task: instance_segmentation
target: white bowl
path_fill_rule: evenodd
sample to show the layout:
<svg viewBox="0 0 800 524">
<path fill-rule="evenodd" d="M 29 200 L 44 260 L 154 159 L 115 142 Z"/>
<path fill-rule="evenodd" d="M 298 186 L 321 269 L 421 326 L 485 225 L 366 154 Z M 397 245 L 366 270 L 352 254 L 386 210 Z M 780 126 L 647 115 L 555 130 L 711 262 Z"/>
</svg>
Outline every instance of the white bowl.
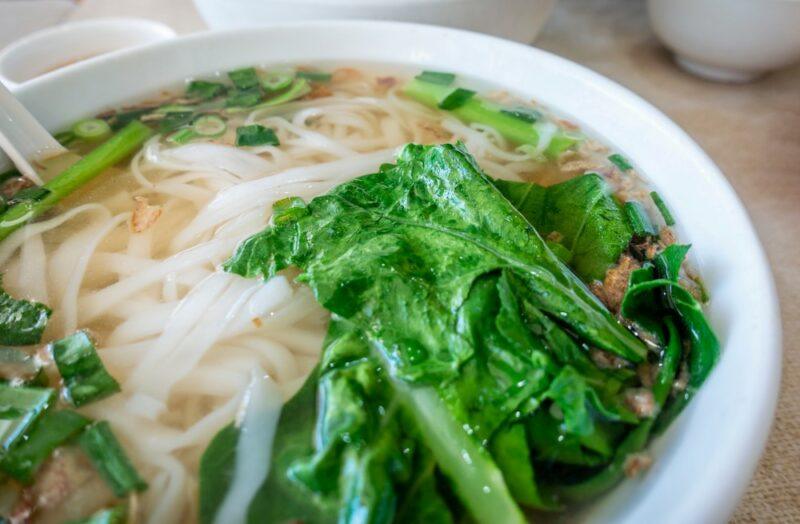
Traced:
<svg viewBox="0 0 800 524">
<path fill-rule="evenodd" d="M 477 31 L 526 43 L 533 41 L 550 15 L 556 0 L 194 0 L 197 9 L 208 26 L 213 29 L 227 29 L 258 26 L 272 23 L 311 20 L 386 20 L 431 24 Z"/>
<path fill-rule="evenodd" d="M 800 60 L 800 0 L 648 0 L 649 15 L 655 32 L 665 45 L 675 52 L 678 64 L 690 72 L 711 80 L 734 82 L 748 82 L 767 72 L 781 68 Z"/>
<path fill-rule="evenodd" d="M 175 36 L 175 31 L 163 24 L 149 20 L 134 18 L 103 18 L 67 23 L 34 32 L 4 48 L 0 53 L 0 81 L 10 87 L 57 69 L 110 52 L 151 43 Z"/>
<path fill-rule="evenodd" d="M 340 63 L 374 62 L 456 72 L 543 102 L 584 127 L 633 161 L 666 199 L 678 220 L 680 237 L 689 242 L 712 297 L 708 315 L 724 346 L 720 362 L 688 409 L 653 446 L 657 462 L 643 478 L 628 481 L 577 515 L 583 523 L 725 523 L 748 483 L 764 445 L 773 417 L 779 384 L 781 356 L 779 310 L 769 266 L 743 206 L 718 168 L 680 128 L 647 102 L 626 89 L 585 68 L 543 51 L 483 35 L 437 27 L 377 22 L 320 22 L 282 25 L 235 32 L 198 34 L 99 58 L 31 81 L 17 90 L 18 97 L 49 129 L 56 130 L 75 120 L 174 85 L 185 78 L 255 64 L 332 61 Z"/>
</svg>

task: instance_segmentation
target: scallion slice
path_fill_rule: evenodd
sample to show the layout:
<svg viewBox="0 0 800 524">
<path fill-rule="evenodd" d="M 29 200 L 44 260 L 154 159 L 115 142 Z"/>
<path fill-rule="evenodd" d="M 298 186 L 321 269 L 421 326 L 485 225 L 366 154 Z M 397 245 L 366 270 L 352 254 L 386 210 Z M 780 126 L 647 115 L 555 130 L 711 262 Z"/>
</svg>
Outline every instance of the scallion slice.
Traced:
<svg viewBox="0 0 800 524">
<path fill-rule="evenodd" d="M 652 236 L 657 235 L 657 231 L 651 221 L 646 211 L 640 202 L 630 201 L 624 204 L 624 209 L 626 216 L 635 236 L 639 237 Z"/>
<path fill-rule="evenodd" d="M 650 194 L 653 201 L 659 210 L 667 226 L 672 226 L 675 224 L 675 220 L 669 209 L 664 201 L 661 197 L 656 191 L 652 191 Z"/>
<path fill-rule="evenodd" d="M 161 133 L 168 133 L 189 124 L 192 120 L 194 116 L 194 111 L 176 111 L 174 112 L 168 112 L 165 117 L 160 120 L 159 125 L 159 129 Z"/>
<path fill-rule="evenodd" d="M 203 100 L 209 100 L 223 94 L 226 90 L 226 86 L 220 83 L 198 80 L 194 80 L 189 83 L 186 92 L 186 96 L 189 98 Z"/>
<path fill-rule="evenodd" d="M 111 133 L 111 129 L 109 125 L 105 120 L 97 119 L 87 119 L 78 122 L 72 126 L 72 131 L 76 137 L 91 141 L 103 138 Z"/>
<path fill-rule="evenodd" d="M 170 135 L 167 139 L 168 142 L 176 144 L 183 144 L 191 140 L 197 136 L 193 129 L 189 128 L 182 128 Z"/>
<path fill-rule="evenodd" d="M 94 423 L 84 430 L 79 439 L 80 446 L 88 456 L 92 463 L 117 497 L 123 497 L 133 491 L 139 492 L 147 489 L 147 484 L 140 476 L 129 460 L 122 447 L 112 431 L 108 422 L 102 421 Z"/>
<path fill-rule="evenodd" d="M 234 92 L 226 99 L 225 104 L 226 107 L 250 107 L 254 106 L 260 102 L 262 98 L 261 90 L 257 87 L 244 90 L 239 90 Z"/>
<path fill-rule="evenodd" d="M 329 82 L 332 77 L 331 73 L 315 71 L 299 71 L 296 73 L 296 77 L 308 80 L 314 82 Z"/>
<path fill-rule="evenodd" d="M 608 159 L 610 161 L 615 165 L 622 171 L 628 171 L 633 169 L 632 165 L 628 162 L 626 158 L 620 154 L 616 153 L 609 156 Z"/>
<path fill-rule="evenodd" d="M 221 117 L 214 115 L 204 115 L 195 119 L 191 127 L 191 128 L 198 136 L 207 137 L 217 137 L 222 135 L 227 129 L 227 124 Z"/>
<path fill-rule="evenodd" d="M 14 298 L 0 288 L 0 344 L 15 346 L 37 344 L 40 340 L 43 332 L 46 327 L 51 311 L 49 307 L 41 303 Z M 17 204 L 9 209 L 6 214 L 12 212 L 16 206 L 21 206 L 29 207 L 36 204 Z M 0 215 L 0 219 L 5 215 Z"/>
<path fill-rule="evenodd" d="M 0 383 L 0 451 L 8 451 L 55 399 L 55 391 L 50 388 L 39 388 L 15 387 Z"/>
<path fill-rule="evenodd" d="M 227 74 L 236 88 L 240 90 L 245 90 L 259 86 L 259 80 L 255 69 L 251 67 L 231 71 Z"/>
<path fill-rule="evenodd" d="M 449 86 L 455 81 L 456 75 L 452 73 L 429 71 L 424 71 L 414 77 L 421 81 L 445 86 Z"/>
<path fill-rule="evenodd" d="M 258 124 L 238 127 L 236 131 L 236 146 L 248 146 L 271 145 L 276 146 L 280 145 L 279 140 L 273 129 L 267 128 Z"/>
<path fill-rule="evenodd" d="M 271 98 L 257 105 L 254 109 L 279 105 L 298 99 L 308 94 L 311 90 L 308 80 L 300 78 L 295 80 L 291 87 Z"/>
<path fill-rule="evenodd" d="M 439 104 L 439 108 L 445 110 L 451 110 L 456 109 L 462 106 L 477 93 L 474 91 L 462 88 L 456 88 L 445 97 Z"/>
<path fill-rule="evenodd" d="M 4 455 L 0 463 L 0 470 L 12 477 L 24 483 L 30 483 L 39 467 L 51 454 L 57 447 L 75 435 L 91 421 L 75 412 L 67 410 L 51 411 L 45 413 L 26 434 L 25 438 Z"/>
<path fill-rule="evenodd" d="M 290 86 L 294 79 L 293 73 L 286 71 L 269 71 L 261 78 L 261 84 L 264 89 L 269 92 L 274 92 L 282 90 Z"/>
<path fill-rule="evenodd" d="M 54 342 L 52 348 L 53 357 L 63 381 L 65 396 L 67 400 L 77 407 L 95 400 L 99 400 L 119 391 L 120 387 L 118 383 L 107 371 L 97 353 L 94 345 L 86 333 L 81 330 L 74 334 Z"/>
</svg>

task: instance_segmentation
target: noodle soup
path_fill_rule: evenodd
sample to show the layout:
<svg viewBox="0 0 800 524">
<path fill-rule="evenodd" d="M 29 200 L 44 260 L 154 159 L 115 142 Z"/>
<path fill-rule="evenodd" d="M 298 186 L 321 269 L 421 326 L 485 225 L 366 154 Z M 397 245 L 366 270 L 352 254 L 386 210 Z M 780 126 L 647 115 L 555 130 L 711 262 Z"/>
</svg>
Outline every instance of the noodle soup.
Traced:
<svg viewBox="0 0 800 524">
<path fill-rule="evenodd" d="M 190 81 L 182 94 L 116 110 L 79 123 L 58 137 L 90 167 L 58 174 L 82 178 L 78 188 L 62 195 L 58 187 L 35 188 L 12 174 L 1 185 L 6 207 L 0 217 L 3 306 L 23 309 L 38 321 L 25 329 L 38 337 L 16 337 L 9 322 L 3 376 L 9 398 L 24 392 L 44 399 L 14 412 L 5 435 L 0 512 L 13 522 L 59 522 L 96 516 L 139 522 L 411 521 L 408 508 L 420 507 L 445 523 L 467 515 L 479 522 L 501 514 L 511 523 L 536 513 L 558 511 L 609 489 L 625 475 L 636 476 L 649 464 L 645 443 L 677 414 L 712 368 L 719 347 L 702 314 L 703 290 L 669 228 L 675 219 L 624 158 L 538 105 L 504 92 L 470 90 L 448 73 L 396 74 L 373 69 L 286 67 L 238 70 L 216 79 Z M 89 176 L 96 152 L 116 139 L 120 161 Z M 383 428 L 377 434 L 325 417 L 339 408 Z M 340 340 L 364 342 L 357 359 L 341 361 Z M 454 254 L 432 272 L 422 263 L 438 252 Z M 381 220 L 396 220 L 397 230 L 379 228 Z M 444 273 L 467 283 L 457 290 Z M 369 194 L 368 205 L 352 203 L 362 193 Z M 467 470 L 451 454 L 469 457 Z M 37 459 L 14 465 L 24 452 Z"/>
</svg>

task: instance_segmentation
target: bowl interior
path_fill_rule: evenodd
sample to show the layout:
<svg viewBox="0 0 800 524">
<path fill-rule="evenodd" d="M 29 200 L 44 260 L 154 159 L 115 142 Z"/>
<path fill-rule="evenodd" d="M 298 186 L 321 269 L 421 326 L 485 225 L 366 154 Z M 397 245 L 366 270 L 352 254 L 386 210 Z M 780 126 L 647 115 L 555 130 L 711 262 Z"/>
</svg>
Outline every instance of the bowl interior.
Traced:
<svg viewBox="0 0 800 524">
<path fill-rule="evenodd" d="M 632 160 L 668 202 L 678 220 L 679 238 L 692 243 L 694 256 L 712 297 L 708 313 L 724 347 L 719 365 L 687 411 L 653 447 L 657 462 L 643 478 L 629 481 L 574 516 L 583 522 L 723 522 L 731 514 L 753 471 L 768 434 L 777 395 L 780 367 L 780 329 L 777 302 L 767 261 L 741 204 L 720 171 L 687 135 L 656 109 L 615 83 L 570 62 L 535 49 L 486 36 L 436 27 L 376 22 L 323 22 L 298 25 L 288 24 L 243 31 L 195 35 L 105 57 L 36 79 L 17 90 L 21 100 L 52 131 L 107 107 L 132 101 L 188 78 L 254 64 L 333 61 L 338 63 L 369 62 L 457 72 L 541 102 L 581 125 Z"/>
</svg>

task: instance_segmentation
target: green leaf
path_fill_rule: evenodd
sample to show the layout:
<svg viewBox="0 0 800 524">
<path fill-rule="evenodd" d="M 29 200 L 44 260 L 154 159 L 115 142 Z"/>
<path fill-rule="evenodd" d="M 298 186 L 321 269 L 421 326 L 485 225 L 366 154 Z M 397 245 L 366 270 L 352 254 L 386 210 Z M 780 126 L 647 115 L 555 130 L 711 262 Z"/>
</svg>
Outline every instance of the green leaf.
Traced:
<svg viewBox="0 0 800 524">
<path fill-rule="evenodd" d="M 228 71 L 228 76 L 236 88 L 240 90 L 246 90 L 258 86 L 260 82 L 255 69 L 251 67 L 234 70 L 229 72 Z"/>
<path fill-rule="evenodd" d="M 445 97 L 439 104 L 440 109 L 449 110 L 453 110 L 462 106 L 477 93 L 474 91 L 462 88 L 456 88 Z"/>
<path fill-rule="evenodd" d="M 196 114 L 192 111 L 174 111 L 166 114 L 159 122 L 159 132 L 164 133 L 169 133 L 190 124 Z"/>
<path fill-rule="evenodd" d="M 52 453 L 59 446 L 78 433 L 91 421 L 71 410 L 47 411 L 26 434 L 26 439 L 13 447 L 0 461 L 0 470 L 12 477 L 24 483 L 30 483 L 39 467 Z"/>
<path fill-rule="evenodd" d="M 45 305 L 34 301 L 20 300 L 15 299 L 0 288 L 0 344 L 13 345 L 29 345 L 39 343 L 51 313 L 51 309 Z"/>
<path fill-rule="evenodd" d="M 381 172 L 355 179 L 308 203 L 306 214 L 296 220 L 274 222 L 269 228 L 243 242 L 224 268 L 244 276 L 270 276 L 291 265 L 305 269 L 299 280 L 309 283 L 321 305 L 350 321 L 384 350 L 393 372 L 399 379 L 432 383 L 456 376 L 459 365 L 473 355 L 474 348 L 458 323 L 461 308 L 478 276 L 505 268 L 522 281 L 534 307 L 566 324 L 585 341 L 636 362 L 645 356 L 644 345 L 615 320 L 576 276 L 565 267 L 517 210 L 504 199 L 461 146 L 408 146 L 402 151 L 396 166 L 386 165 Z"/>
<path fill-rule="evenodd" d="M 52 348 L 53 357 L 63 381 L 66 400 L 76 406 L 80 406 L 106 397 L 121 390 L 118 383 L 106 370 L 96 351 L 94 344 L 84 331 L 79 331 L 74 334 L 54 342 Z"/>
<path fill-rule="evenodd" d="M 101 476 L 106 482 L 117 497 L 123 497 L 132 492 L 139 492 L 147 489 L 147 484 L 139 475 L 128 458 L 119 442 L 113 433 L 107 421 L 101 421 L 92 424 L 86 428 L 79 438 L 79 444 Z"/>
<path fill-rule="evenodd" d="M 230 108 L 246 108 L 256 106 L 263 98 L 260 88 L 256 87 L 245 89 L 239 89 L 232 92 L 225 101 L 225 107 Z"/>
<path fill-rule="evenodd" d="M 192 80 L 187 87 L 186 94 L 187 98 L 202 100 L 210 100 L 225 93 L 226 89 L 225 85 L 220 83 L 200 80 Z"/>
<path fill-rule="evenodd" d="M 236 146 L 251 146 L 268 145 L 279 146 L 280 142 L 273 129 L 257 124 L 251 124 L 253 125 L 241 126 L 236 129 Z"/>
<path fill-rule="evenodd" d="M 603 279 L 608 268 L 615 264 L 630 242 L 632 232 L 625 215 L 611 194 L 610 188 L 600 175 L 590 173 L 546 188 L 530 183 L 499 180 L 494 181 L 498 188 L 538 231 L 544 237 L 557 233 L 560 238 L 559 243 L 570 253 L 569 266 L 585 280 Z"/>
</svg>

